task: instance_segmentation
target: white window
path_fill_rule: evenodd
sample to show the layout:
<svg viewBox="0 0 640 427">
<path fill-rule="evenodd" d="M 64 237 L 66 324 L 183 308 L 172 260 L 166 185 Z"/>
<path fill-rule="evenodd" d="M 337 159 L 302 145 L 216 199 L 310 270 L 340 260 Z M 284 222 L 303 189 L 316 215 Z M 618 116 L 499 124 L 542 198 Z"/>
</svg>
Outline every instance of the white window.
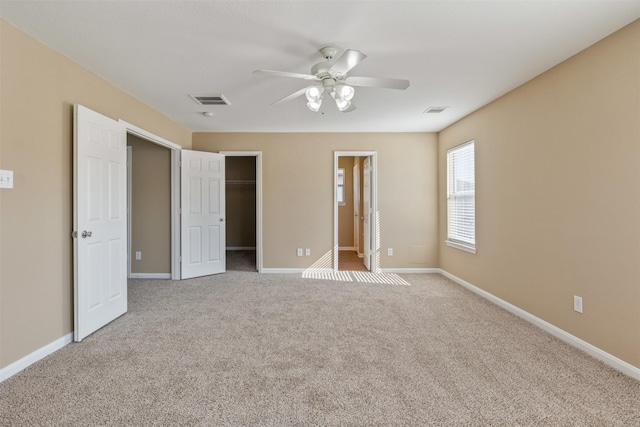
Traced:
<svg viewBox="0 0 640 427">
<path fill-rule="evenodd" d="M 345 169 L 343 168 L 339 168 L 338 170 L 337 183 L 337 200 L 339 205 L 346 205 L 345 194 Z"/>
<path fill-rule="evenodd" d="M 448 230 L 446 243 L 450 246 L 474 253 L 476 252 L 475 230 L 475 163 L 474 140 L 448 150 L 447 155 L 447 223 Z"/>
</svg>

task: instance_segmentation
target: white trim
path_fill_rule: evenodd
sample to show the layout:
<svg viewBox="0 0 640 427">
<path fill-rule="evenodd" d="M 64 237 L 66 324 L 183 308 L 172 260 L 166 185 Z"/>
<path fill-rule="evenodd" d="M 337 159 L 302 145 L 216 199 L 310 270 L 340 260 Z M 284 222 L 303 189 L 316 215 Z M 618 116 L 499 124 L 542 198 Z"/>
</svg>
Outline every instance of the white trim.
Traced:
<svg viewBox="0 0 640 427">
<path fill-rule="evenodd" d="M 131 277 L 131 241 L 132 241 L 131 237 L 132 203 L 132 146 L 127 146 L 127 214 L 127 278 Z"/>
<path fill-rule="evenodd" d="M 129 278 L 134 279 L 170 279 L 172 278 L 171 273 L 131 273 L 129 277 Z"/>
<path fill-rule="evenodd" d="M 364 258 L 364 253 L 360 252 L 357 253 L 357 254 L 359 258 Z"/>
<path fill-rule="evenodd" d="M 181 146 L 147 131 L 123 120 L 119 118 L 119 122 L 125 125 L 127 132 L 154 143 L 165 147 L 174 150 L 180 150 L 183 148 Z"/>
<path fill-rule="evenodd" d="M 635 379 L 640 380 L 640 368 L 634 366 L 575 336 L 503 300 L 498 297 L 471 284 L 441 269 L 441 274 L 446 277 L 480 296 L 492 302 L 502 308 L 523 319 L 556 337 L 568 344 L 578 349 L 603 362 L 609 366 Z"/>
<path fill-rule="evenodd" d="M 361 193 L 360 184 L 360 157 L 354 157 L 354 164 L 352 169 L 352 173 L 353 195 L 352 193 L 354 216 L 354 250 L 359 254 L 360 241 L 359 228 L 360 222 L 360 197 Z"/>
<path fill-rule="evenodd" d="M 354 251 L 355 253 L 355 247 L 339 247 L 338 250 L 341 251 Z"/>
<path fill-rule="evenodd" d="M 466 244 L 450 240 L 446 240 L 445 243 L 449 246 L 455 248 L 474 254 L 476 254 L 476 247 L 471 245 Z"/>
<path fill-rule="evenodd" d="M 441 269 L 437 268 L 381 268 L 379 272 L 384 273 L 409 274 L 441 274 Z"/>
<path fill-rule="evenodd" d="M 371 248 L 377 248 L 377 233 L 375 229 L 378 223 L 377 188 L 377 151 L 334 151 L 334 169 L 333 173 L 334 179 L 333 185 L 334 227 L 334 247 L 339 249 L 338 238 L 338 215 L 337 188 L 337 174 L 339 157 L 371 157 L 371 185 L 370 189 L 371 193 L 370 204 L 371 211 L 370 222 L 370 227 L 373 223 L 374 227 L 370 232 L 370 244 Z M 376 249 L 371 249 L 370 271 L 373 273 L 379 273 L 379 259 Z M 333 271 L 338 273 L 338 252 L 334 248 L 333 255 Z"/>
<path fill-rule="evenodd" d="M 235 247 L 226 247 L 226 250 L 231 251 L 249 250 L 256 250 L 256 247 L 237 247 L 233 246 Z"/>
<path fill-rule="evenodd" d="M 181 280 L 181 180 L 181 150 L 172 150 L 171 153 L 171 239 L 171 280 Z"/>
<path fill-rule="evenodd" d="M 299 274 L 303 273 L 309 269 L 306 268 L 263 268 L 261 273 L 272 274 Z M 331 273 L 334 270 L 330 269 Z"/>
<path fill-rule="evenodd" d="M 256 157 L 256 240 L 256 268 L 259 273 L 264 273 L 263 262 L 263 203 L 262 180 L 262 151 L 220 151 L 220 154 L 227 156 L 237 156 Z"/>
<path fill-rule="evenodd" d="M 0 383 L 25 369 L 35 363 L 72 342 L 73 337 L 73 333 L 70 333 L 38 349 L 33 352 L 0 370 Z"/>
</svg>

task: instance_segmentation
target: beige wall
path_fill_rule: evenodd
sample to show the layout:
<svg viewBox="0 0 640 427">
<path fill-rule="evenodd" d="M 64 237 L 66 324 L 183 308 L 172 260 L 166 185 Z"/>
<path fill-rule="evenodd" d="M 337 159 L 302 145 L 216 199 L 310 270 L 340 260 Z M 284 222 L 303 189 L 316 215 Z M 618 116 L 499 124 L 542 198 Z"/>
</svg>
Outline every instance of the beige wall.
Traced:
<svg viewBox="0 0 640 427">
<path fill-rule="evenodd" d="M 72 222 L 72 128 L 73 104 L 78 103 L 115 119 L 120 118 L 185 147 L 191 146 L 191 133 L 187 130 L 64 57 L 41 44 L 0 19 L 0 168 L 14 171 L 15 189 L 0 191 L 0 369 L 71 332 L 73 327 Z"/>
<path fill-rule="evenodd" d="M 353 186 L 353 165 L 354 157 L 346 156 L 341 156 L 338 163 L 338 167 L 344 169 L 345 173 L 344 178 L 344 188 L 345 200 L 344 204 L 338 207 L 338 237 L 339 247 L 354 247 L 354 221 Z"/>
<path fill-rule="evenodd" d="M 381 268 L 429 268 L 438 266 L 437 221 L 437 142 L 435 134 L 423 133 L 193 133 L 193 148 L 201 151 L 250 150 L 263 151 L 263 212 L 264 268 L 306 268 L 331 251 L 333 244 L 333 173 L 334 151 L 349 150 L 372 150 L 378 153 L 378 204 L 381 228 Z M 311 257 L 296 257 L 296 248 L 311 248 Z M 394 247 L 394 257 L 387 257 L 386 247 Z"/>
<path fill-rule="evenodd" d="M 225 196 L 226 218 L 226 247 L 246 248 L 256 246 L 256 157 L 252 156 L 227 156 L 225 160 L 225 171 L 227 183 Z"/>
<path fill-rule="evenodd" d="M 127 141 L 132 148 L 131 213 L 131 273 L 171 273 L 171 154 L 169 149 L 129 134 Z M 141 260 L 136 260 L 135 255 L 137 251 L 141 252 Z"/>
<path fill-rule="evenodd" d="M 443 131 L 439 136 L 440 216 L 440 262 L 443 269 L 533 314 L 635 366 L 640 367 L 640 150 L 640 20 L 632 24 Z M 475 139 L 476 157 L 477 225 L 477 255 L 471 254 L 446 246 L 446 149 L 471 139 Z M 584 314 L 573 312 L 573 295 L 583 296 Z"/>
</svg>

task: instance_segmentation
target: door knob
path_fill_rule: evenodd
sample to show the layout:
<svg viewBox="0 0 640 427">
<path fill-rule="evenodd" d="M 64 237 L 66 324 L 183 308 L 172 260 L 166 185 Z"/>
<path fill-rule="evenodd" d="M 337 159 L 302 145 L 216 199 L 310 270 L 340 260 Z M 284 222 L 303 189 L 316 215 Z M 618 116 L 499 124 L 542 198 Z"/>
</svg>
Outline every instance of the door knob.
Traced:
<svg viewBox="0 0 640 427">
<path fill-rule="evenodd" d="M 221 217 L 219 220 L 221 222 L 225 221 L 223 220 L 225 219 Z"/>
<path fill-rule="evenodd" d="M 83 231 L 81 235 L 83 239 L 84 238 L 90 237 L 92 236 L 92 232 L 90 231 Z"/>
</svg>

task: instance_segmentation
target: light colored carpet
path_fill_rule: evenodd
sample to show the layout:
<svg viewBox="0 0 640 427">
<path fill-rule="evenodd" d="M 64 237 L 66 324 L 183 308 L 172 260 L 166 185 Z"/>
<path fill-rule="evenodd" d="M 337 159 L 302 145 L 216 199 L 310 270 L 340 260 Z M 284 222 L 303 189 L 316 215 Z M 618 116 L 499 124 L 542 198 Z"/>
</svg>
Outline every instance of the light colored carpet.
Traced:
<svg viewBox="0 0 640 427">
<path fill-rule="evenodd" d="M 230 271 L 223 275 L 177 282 L 157 280 L 131 280 L 129 313 L 82 341 L 64 348 L 0 384 L 0 426 L 63 426 L 356 425 L 577 426 L 640 426 L 640 382 L 623 375 L 438 275 L 401 275 L 410 286 L 303 279 L 298 275 L 260 275 L 256 273 Z"/>
</svg>

